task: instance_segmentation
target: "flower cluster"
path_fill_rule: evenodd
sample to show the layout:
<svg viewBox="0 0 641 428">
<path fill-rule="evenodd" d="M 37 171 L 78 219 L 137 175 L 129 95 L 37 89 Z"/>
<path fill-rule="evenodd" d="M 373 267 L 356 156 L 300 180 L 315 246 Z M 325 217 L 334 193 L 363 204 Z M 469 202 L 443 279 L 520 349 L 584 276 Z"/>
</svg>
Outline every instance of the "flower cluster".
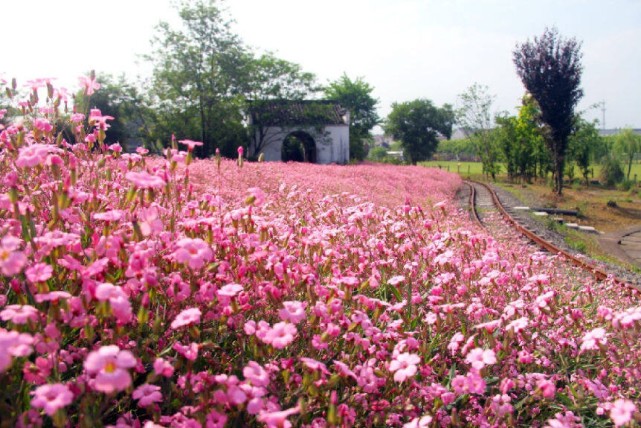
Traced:
<svg viewBox="0 0 641 428">
<path fill-rule="evenodd" d="M 58 91 L 51 89 L 40 105 L 37 96 L 25 101 L 21 121 L 9 122 L 0 131 L 0 392 L 0 414 L 7 425 L 48 426 L 221 427 L 225 426 L 310 427 L 351 426 L 623 426 L 638 423 L 641 397 L 640 294 L 607 281 L 597 283 L 553 255 L 541 253 L 502 230 L 491 236 L 471 223 L 454 199 L 461 179 L 438 169 L 381 165 L 340 166 L 195 160 L 190 155 L 199 142 L 181 140 L 188 150 L 167 149 L 164 157 L 149 156 L 144 149 L 132 154 L 103 144 L 110 118 L 97 112 L 66 114 Z M 88 97 L 100 87 L 91 77 L 80 80 Z"/>
</svg>

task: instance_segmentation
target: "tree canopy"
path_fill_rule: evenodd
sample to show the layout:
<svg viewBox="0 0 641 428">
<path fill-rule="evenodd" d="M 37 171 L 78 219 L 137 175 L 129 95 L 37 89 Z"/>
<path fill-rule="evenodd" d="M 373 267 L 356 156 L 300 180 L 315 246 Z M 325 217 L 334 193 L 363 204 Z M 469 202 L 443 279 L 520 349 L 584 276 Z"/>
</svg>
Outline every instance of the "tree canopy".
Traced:
<svg viewBox="0 0 641 428">
<path fill-rule="evenodd" d="M 325 96 L 330 99 L 337 101 L 341 106 L 349 110 L 350 116 L 350 129 L 349 133 L 350 141 L 350 156 L 352 159 L 363 160 L 367 155 L 366 144 L 372 140 L 370 133 L 373 127 L 380 123 L 380 119 L 375 108 L 379 101 L 371 96 L 374 88 L 359 77 L 354 80 L 350 79 L 345 73 L 340 78 L 330 83 L 325 89 Z"/>
<path fill-rule="evenodd" d="M 439 137 L 450 138 L 454 121 L 454 113 L 451 105 L 447 104 L 440 108 L 433 105 L 429 99 L 417 99 L 409 102 L 392 104 L 392 110 L 388 116 L 385 125 L 385 129 L 388 134 L 401 141 L 405 157 L 415 166 L 418 161 L 429 160 L 438 146 Z"/>
<path fill-rule="evenodd" d="M 238 36 L 231 31 L 230 19 L 219 5 L 219 0 L 194 0 L 179 2 L 178 9 L 182 24 L 175 28 L 166 22 L 159 23 L 155 37 L 152 41 L 153 53 L 147 57 L 154 65 L 151 103 L 156 116 L 156 128 L 154 134 L 157 140 L 168 142 L 173 132 L 183 138 L 202 141 L 204 145 L 196 149 L 196 156 L 210 157 L 218 147 L 223 155 L 234 157 L 237 146 L 249 146 L 250 137 L 244 124 L 244 114 L 248 101 L 285 98 L 302 98 L 317 90 L 314 74 L 303 72 L 298 65 L 277 58 L 270 53 L 257 55 L 244 45 Z"/>
<path fill-rule="evenodd" d="M 582 56 L 580 42 L 573 38 L 567 39 L 561 37 L 556 28 L 546 29 L 542 35 L 517 46 L 513 54 L 513 59 L 519 76 L 528 92 L 532 95 L 537 102 L 541 113 L 540 120 L 547 127 L 546 142 L 553 158 L 555 178 L 555 192 L 560 195 L 563 187 L 563 176 L 565 157 L 568 145 L 568 138 L 574 127 L 574 108 L 583 95 L 580 85 L 582 70 L 581 60 Z"/>
<path fill-rule="evenodd" d="M 490 94 L 487 86 L 475 83 L 464 92 L 458 96 L 459 103 L 459 107 L 456 111 L 456 121 L 464 130 L 466 135 L 475 145 L 477 154 L 480 158 L 483 166 L 484 173 L 491 175 L 494 180 L 500 168 L 499 161 L 499 152 L 496 146 L 495 141 L 491 132 L 493 123 L 491 110 L 495 96 Z"/>
</svg>

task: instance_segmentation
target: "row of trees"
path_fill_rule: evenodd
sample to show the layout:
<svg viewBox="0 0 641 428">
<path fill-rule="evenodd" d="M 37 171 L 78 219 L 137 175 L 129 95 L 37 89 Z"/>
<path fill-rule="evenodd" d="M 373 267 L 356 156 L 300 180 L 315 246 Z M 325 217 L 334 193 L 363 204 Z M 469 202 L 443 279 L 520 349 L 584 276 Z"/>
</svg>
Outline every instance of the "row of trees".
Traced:
<svg viewBox="0 0 641 428">
<path fill-rule="evenodd" d="M 326 85 L 319 84 L 315 75 L 305 71 L 297 64 L 281 59 L 270 53 L 258 53 L 246 46 L 231 29 L 231 20 L 219 5 L 219 0 L 184 0 L 176 5 L 181 24 L 175 27 L 164 21 L 157 26 L 155 36 L 151 42 L 152 50 L 143 57 L 153 65 L 152 77 L 144 81 L 137 82 L 98 73 L 97 80 L 103 87 L 89 99 L 90 105 L 77 108 L 99 108 L 105 114 L 115 117 L 108 136 L 108 142 L 142 141 L 146 145 L 158 149 L 168 145 L 174 134 L 181 138 L 202 141 L 204 145 L 196 149 L 195 156 L 206 157 L 213 155 L 218 148 L 224 156 L 234 157 L 238 146 L 248 147 L 251 139 L 258 138 L 254 128 L 247 126 L 247 112 L 251 104 L 280 99 L 293 100 L 324 98 L 335 100 L 350 111 L 350 151 L 353 159 L 359 160 L 366 156 L 366 148 L 371 138 L 369 132 L 380 120 L 376 112 L 377 100 L 372 96 L 373 88 L 360 78 L 353 79 L 345 75 Z M 260 151 L 267 142 L 261 140 L 252 145 Z"/>
<path fill-rule="evenodd" d="M 457 157 L 472 156 L 481 160 L 484 173 L 493 178 L 503 168 L 511 181 L 531 181 L 538 178 L 545 178 L 551 173 L 555 174 L 555 167 L 551 151 L 546 141 L 550 137 L 545 125 L 542 121 L 540 108 L 534 97 L 529 94 L 524 95 L 516 116 L 503 112 L 492 117 L 491 112 L 493 97 L 485 86 L 475 84 L 458 97 L 462 107 L 456 110 L 457 122 L 465 125 L 468 134 L 466 139 L 446 144 L 443 151 Z M 603 173 L 602 181 L 610 185 L 625 179 L 630 180 L 632 164 L 641 151 L 641 137 L 629 128 L 622 130 L 619 134 L 605 138 L 599 134 L 597 121 L 590 122 L 583 118 L 583 111 L 573 116 L 572 128 L 564 155 L 564 169 L 561 176 L 571 181 L 579 175 L 587 186 L 595 164 L 601 164 Z"/>
<path fill-rule="evenodd" d="M 353 160 L 361 160 L 366 157 L 373 127 L 383 123 L 386 133 L 400 142 L 406 159 L 413 164 L 432 157 L 441 139 L 450 139 L 453 124 L 457 123 L 466 129 L 487 174 L 495 178 L 501 163 L 505 163 L 510 178 L 530 179 L 553 172 L 556 192 L 561 193 L 567 158 L 586 180 L 598 136 L 594 124 L 587 123 L 574 113 L 574 108 L 583 94 L 579 86 L 582 71 L 580 45 L 575 39 L 562 39 L 555 29 L 545 31 L 542 36 L 518 46 L 514 53 L 514 64 L 527 92 L 517 116 L 502 114 L 492 118 L 490 111 L 493 100 L 486 87 L 475 84 L 459 97 L 462 107 L 455 111 L 449 103 L 439 107 L 426 98 L 394 104 L 385 122 L 376 113 L 377 100 L 372 96 L 373 88 L 361 78 L 352 79 L 344 75 L 325 86 L 319 84 L 314 74 L 303 71 L 300 66 L 267 53 L 258 54 L 248 47 L 231 31 L 230 20 L 218 5 L 218 0 L 183 0 L 178 6 L 181 25 L 176 28 L 165 22 L 159 24 L 147 60 L 154 66 L 151 80 L 134 84 L 123 77 L 97 76 L 102 87 L 82 109 L 99 108 L 104 114 L 115 117 L 108 138 L 108 143 L 138 139 L 158 149 L 169 144 L 175 134 L 181 138 L 202 141 L 195 154 L 201 157 L 212 156 L 217 149 L 225 156 L 234 157 L 238 146 L 248 146 L 252 138 L 256 156 L 268 144 L 254 126 L 247 126 L 246 114 L 250 106 L 275 100 L 297 100 L 322 97 L 335 100 L 350 111 L 350 153 Z M 628 174 L 632 157 L 638 150 L 629 149 Z"/>
</svg>

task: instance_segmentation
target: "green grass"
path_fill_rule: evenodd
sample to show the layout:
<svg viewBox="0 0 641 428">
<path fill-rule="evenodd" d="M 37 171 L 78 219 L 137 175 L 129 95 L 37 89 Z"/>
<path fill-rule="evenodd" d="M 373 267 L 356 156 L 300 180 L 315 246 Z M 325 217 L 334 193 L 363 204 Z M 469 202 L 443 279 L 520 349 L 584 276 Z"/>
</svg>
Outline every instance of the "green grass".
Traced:
<svg viewBox="0 0 641 428">
<path fill-rule="evenodd" d="M 433 168 L 439 168 L 446 170 L 450 172 L 457 173 L 464 178 L 473 177 L 478 177 L 482 176 L 482 164 L 479 162 L 468 162 L 446 161 L 430 161 L 426 162 L 421 162 L 420 165 Z"/>
<path fill-rule="evenodd" d="M 483 175 L 482 168 L 482 164 L 478 162 L 437 161 L 426 161 L 419 164 L 427 167 L 440 168 L 450 172 L 457 173 L 464 178 L 479 178 Z M 637 181 L 641 181 L 641 163 L 633 163 L 629 179 L 634 180 L 635 173 L 637 176 Z M 593 170 L 593 174 L 590 175 L 589 179 L 598 179 L 601 170 L 601 166 L 597 164 L 590 166 Z M 497 177 L 505 177 L 505 167 L 501 164 L 501 173 L 499 173 Z M 580 180 L 581 178 L 579 169 L 575 167 L 575 177 Z M 627 174 L 627 165 L 621 164 L 625 174 Z"/>
</svg>

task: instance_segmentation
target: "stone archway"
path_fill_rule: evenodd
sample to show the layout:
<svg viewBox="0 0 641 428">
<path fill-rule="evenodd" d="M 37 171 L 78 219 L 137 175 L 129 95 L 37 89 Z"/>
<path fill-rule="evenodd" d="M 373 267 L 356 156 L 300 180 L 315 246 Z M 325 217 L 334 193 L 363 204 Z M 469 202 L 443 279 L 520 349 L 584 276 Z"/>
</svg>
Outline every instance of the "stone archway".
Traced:
<svg viewBox="0 0 641 428">
<path fill-rule="evenodd" d="M 296 131 L 287 135 L 283 141 L 282 145 L 281 156 L 282 161 L 286 162 L 290 161 L 299 162 L 317 163 L 316 143 L 311 135 L 303 131 Z"/>
</svg>

